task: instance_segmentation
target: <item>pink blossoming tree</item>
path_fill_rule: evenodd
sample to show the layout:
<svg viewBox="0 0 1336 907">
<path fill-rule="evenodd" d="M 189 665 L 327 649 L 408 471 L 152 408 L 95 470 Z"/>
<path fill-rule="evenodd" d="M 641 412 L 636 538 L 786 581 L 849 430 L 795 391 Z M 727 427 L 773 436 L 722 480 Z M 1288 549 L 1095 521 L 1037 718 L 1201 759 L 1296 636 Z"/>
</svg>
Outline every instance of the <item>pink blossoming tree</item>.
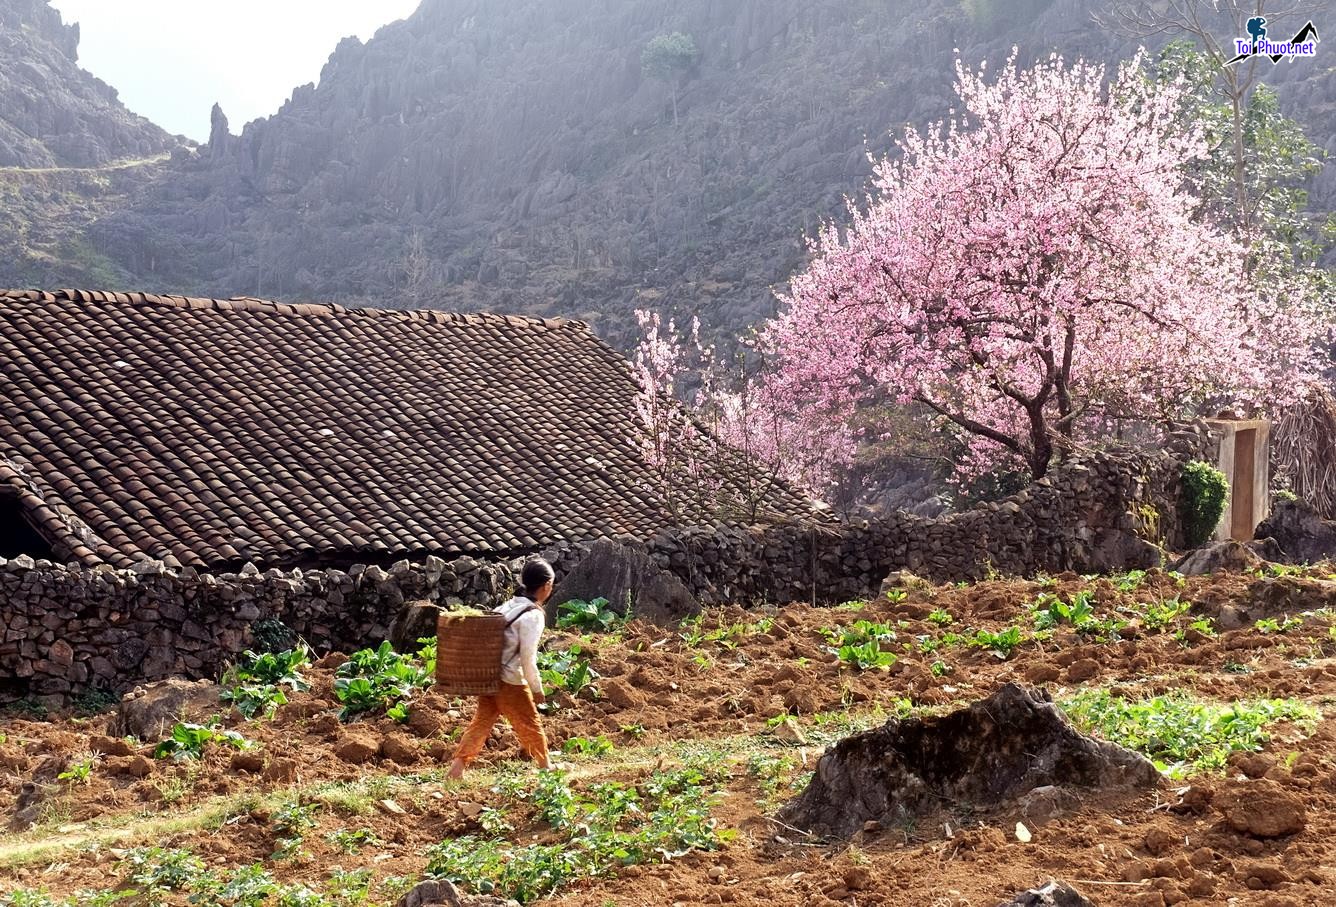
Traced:
<svg viewBox="0 0 1336 907">
<path fill-rule="evenodd" d="M 642 336 L 632 364 L 641 391 L 637 399 L 643 453 L 655 476 L 657 488 L 671 513 L 680 519 L 723 516 L 758 520 L 780 482 L 819 496 L 829 485 L 835 469 L 855 446 L 851 433 L 839 424 L 815 416 L 817 410 L 789 411 L 788 402 L 774 395 L 776 385 L 755 378 L 762 363 L 742 353 L 726 366 L 717 360 L 714 349 L 701 343 L 696 319 L 682 332 L 671 319 L 666 326 L 657 313 L 637 310 Z"/>
<path fill-rule="evenodd" d="M 847 229 L 827 224 L 812 244 L 813 260 L 782 299 L 783 311 L 761 333 L 762 344 L 776 366 L 760 393 L 772 413 L 840 413 L 846 418 L 871 398 L 917 403 L 955 428 L 970 445 L 963 472 L 1022 465 L 1036 478 L 1077 441 L 1081 425 L 1108 418 L 1153 418 L 1225 401 L 1253 407 L 1276 401 L 1312 370 L 1318 321 L 1292 309 L 1271 289 L 1250 284 L 1241 247 L 1224 229 L 1192 216 L 1201 206 L 1184 174 L 1207 151 L 1200 132 L 1177 117 L 1182 91 L 1147 79 L 1137 58 L 1106 82 L 1104 68 L 1052 58 L 1027 71 L 1016 69 L 1014 57 L 993 82 L 957 64 L 957 87 L 964 114 L 922 133 L 910 130 L 893 156 L 875 164 L 874 191 L 861 206 L 851 202 Z"/>
</svg>

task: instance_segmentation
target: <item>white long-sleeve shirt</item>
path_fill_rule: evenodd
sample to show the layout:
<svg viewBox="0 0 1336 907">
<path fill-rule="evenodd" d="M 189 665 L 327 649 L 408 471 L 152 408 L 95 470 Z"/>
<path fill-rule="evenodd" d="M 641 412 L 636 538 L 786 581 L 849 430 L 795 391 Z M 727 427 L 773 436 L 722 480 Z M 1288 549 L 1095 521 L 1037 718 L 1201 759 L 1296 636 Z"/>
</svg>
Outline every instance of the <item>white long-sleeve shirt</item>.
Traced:
<svg viewBox="0 0 1336 907">
<path fill-rule="evenodd" d="M 529 598 L 518 595 L 494 609 L 508 620 L 524 608 L 531 608 L 529 612 L 518 618 L 506 629 L 503 641 L 501 681 L 522 686 L 526 683 L 531 692 L 541 693 L 542 687 L 537 665 L 537 651 L 545 624 L 544 610 Z"/>
</svg>

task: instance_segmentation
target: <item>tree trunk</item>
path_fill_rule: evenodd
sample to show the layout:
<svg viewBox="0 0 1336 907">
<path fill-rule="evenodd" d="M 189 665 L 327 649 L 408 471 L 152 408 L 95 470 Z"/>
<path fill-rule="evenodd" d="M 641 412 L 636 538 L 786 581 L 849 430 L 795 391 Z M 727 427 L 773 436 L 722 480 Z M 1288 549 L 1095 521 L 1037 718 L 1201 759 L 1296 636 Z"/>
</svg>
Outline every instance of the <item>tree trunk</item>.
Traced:
<svg viewBox="0 0 1336 907">
<path fill-rule="evenodd" d="M 1036 480 L 1045 476 L 1053 456 L 1053 450 L 1041 404 L 1040 408 L 1031 408 L 1027 409 L 1030 420 L 1030 431 L 1032 448 L 1027 457 L 1032 479 Z"/>
</svg>

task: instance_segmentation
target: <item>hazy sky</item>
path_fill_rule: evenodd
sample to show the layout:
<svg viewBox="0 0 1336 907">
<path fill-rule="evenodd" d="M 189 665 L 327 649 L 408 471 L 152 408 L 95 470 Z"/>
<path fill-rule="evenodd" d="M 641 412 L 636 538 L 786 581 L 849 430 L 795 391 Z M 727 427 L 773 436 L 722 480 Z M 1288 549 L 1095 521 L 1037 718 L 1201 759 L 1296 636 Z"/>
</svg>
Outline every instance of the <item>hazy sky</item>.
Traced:
<svg viewBox="0 0 1336 907">
<path fill-rule="evenodd" d="M 118 90 L 125 105 L 169 131 L 202 141 L 209 137 L 211 105 L 220 101 L 234 134 L 248 121 L 274 113 L 299 85 L 317 80 L 321 69 L 340 39 L 353 34 L 365 41 L 381 26 L 411 14 L 420 0 L 51 0 L 66 22 L 81 22 L 80 65 Z"/>
</svg>

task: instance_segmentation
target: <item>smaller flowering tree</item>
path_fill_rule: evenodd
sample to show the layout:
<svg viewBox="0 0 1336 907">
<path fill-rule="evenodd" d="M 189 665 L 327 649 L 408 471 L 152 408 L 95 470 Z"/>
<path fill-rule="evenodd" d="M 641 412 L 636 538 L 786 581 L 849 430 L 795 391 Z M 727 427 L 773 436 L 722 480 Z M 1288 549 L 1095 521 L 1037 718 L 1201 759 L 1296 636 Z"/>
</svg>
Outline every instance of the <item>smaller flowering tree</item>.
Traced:
<svg viewBox="0 0 1336 907">
<path fill-rule="evenodd" d="M 645 458 L 655 472 L 660 491 L 671 512 L 678 518 L 739 514 L 755 522 L 782 484 L 818 497 L 830 486 L 834 473 L 855 448 L 846 426 L 816 419 L 816 410 L 793 412 L 764 379 L 763 362 L 755 345 L 744 342 L 744 350 L 733 358 L 731 369 L 720 366 L 713 348 L 701 345 L 698 322 L 694 317 L 684 336 L 671 319 L 665 328 L 658 313 L 636 311 L 643 335 L 634 358 L 634 370 L 641 388 L 637 406 L 643 427 L 642 442 Z"/>
<path fill-rule="evenodd" d="M 1017 70 L 1013 57 L 993 83 L 957 64 L 957 90 L 966 114 L 923 133 L 908 131 L 896 156 L 876 163 L 873 193 L 862 208 L 851 202 L 846 231 L 827 224 L 812 244 L 813 262 L 792 280 L 781 314 L 761 331 L 777 367 L 767 381 L 768 404 L 778 411 L 852 415 L 862 403 L 887 396 L 922 406 L 969 440 L 962 473 L 1019 465 L 1041 478 L 1055 457 L 1073 446 L 1082 420 L 1166 415 L 1225 399 L 1252 406 L 1275 400 L 1314 369 L 1313 352 L 1320 325 L 1286 306 L 1280 294 L 1249 279 L 1243 247 L 1225 230 L 1194 215 L 1202 208 L 1185 174 L 1207 151 L 1200 131 L 1177 116 L 1184 90 L 1143 78 L 1139 56 L 1106 84 L 1104 68 L 1054 58 L 1029 70 Z"/>
<path fill-rule="evenodd" d="M 680 519 L 714 509 L 711 500 L 719 493 L 717 473 L 708 468 L 713 456 L 715 440 L 702 430 L 678 396 L 692 369 L 703 375 L 708 373 L 709 351 L 700 345 L 698 320 L 693 318 L 689 330 L 689 347 L 679 335 L 675 322 L 670 320 L 665 328 L 659 313 L 637 310 L 636 315 L 642 334 L 633 362 L 633 370 L 640 388 L 636 406 L 642 425 L 641 439 L 643 455 L 655 475 L 660 494 L 673 517 Z M 695 352 L 693 364 L 690 350 Z"/>
</svg>

